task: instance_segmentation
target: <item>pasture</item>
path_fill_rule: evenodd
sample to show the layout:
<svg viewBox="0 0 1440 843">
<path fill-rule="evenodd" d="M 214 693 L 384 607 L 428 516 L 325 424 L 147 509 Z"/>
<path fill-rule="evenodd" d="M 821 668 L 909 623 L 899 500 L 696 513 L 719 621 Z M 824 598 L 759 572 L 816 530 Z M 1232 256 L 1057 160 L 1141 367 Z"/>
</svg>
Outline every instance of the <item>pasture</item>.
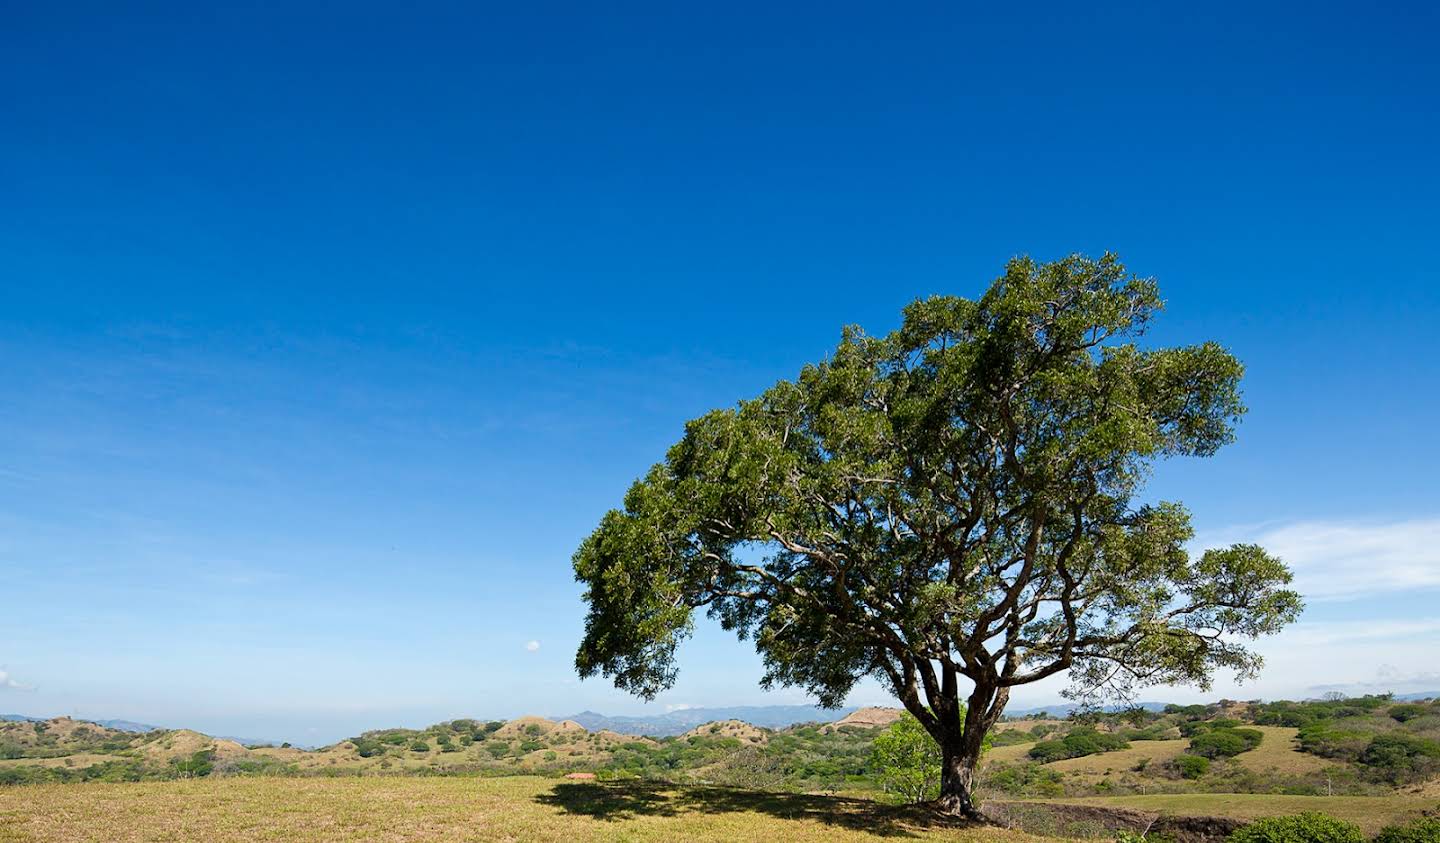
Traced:
<svg viewBox="0 0 1440 843">
<path fill-rule="evenodd" d="M 441 777 L 257 778 L 201 779 L 161 782 L 37 785 L 0 788 L 0 842 L 83 841 L 114 843 L 179 840 L 234 841 L 512 841 L 520 840 L 617 841 L 868 841 L 899 837 L 919 841 L 964 841 L 968 843 L 1025 843 L 1042 839 L 1003 829 L 959 827 L 937 824 L 918 811 L 880 806 L 867 800 L 664 785 L 579 783 L 550 778 L 519 776 L 499 778 Z"/>
</svg>

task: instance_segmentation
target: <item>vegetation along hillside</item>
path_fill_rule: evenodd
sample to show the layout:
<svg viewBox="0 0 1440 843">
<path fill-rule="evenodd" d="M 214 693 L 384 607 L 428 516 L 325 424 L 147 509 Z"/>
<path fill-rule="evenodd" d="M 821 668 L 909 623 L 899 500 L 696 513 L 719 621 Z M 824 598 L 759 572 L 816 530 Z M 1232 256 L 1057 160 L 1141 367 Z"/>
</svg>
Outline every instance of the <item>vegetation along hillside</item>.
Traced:
<svg viewBox="0 0 1440 843">
<path fill-rule="evenodd" d="M 836 722 L 768 729 L 735 719 L 703 724 L 677 736 L 640 737 L 532 716 L 508 721 L 454 720 L 421 729 L 380 729 L 316 750 L 237 743 L 187 730 L 126 732 L 68 718 L 0 723 L 0 783 L 143 780 L 246 775 L 334 776 L 365 775 L 479 775 L 595 773 L 602 779 L 643 779 L 702 784 L 732 784 L 781 790 L 877 792 L 870 744 L 902 714 L 897 709 L 867 708 Z M 1040 716 L 1010 719 L 996 726 L 981 771 L 980 792 L 989 798 L 1014 799 L 1220 792 L 1310 795 L 1381 795 L 1394 792 L 1427 793 L 1440 777 L 1440 701 L 1401 702 L 1381 695 L 1307 702 L 1221 703 L 1074 715 L 1063 720 Z"/>
</svg>

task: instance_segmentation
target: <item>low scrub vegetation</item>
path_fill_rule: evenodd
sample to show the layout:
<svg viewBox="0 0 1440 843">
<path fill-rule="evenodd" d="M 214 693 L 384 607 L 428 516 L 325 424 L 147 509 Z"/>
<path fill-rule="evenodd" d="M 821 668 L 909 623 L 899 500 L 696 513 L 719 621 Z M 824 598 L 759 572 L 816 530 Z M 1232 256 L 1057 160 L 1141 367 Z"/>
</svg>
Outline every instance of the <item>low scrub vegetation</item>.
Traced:
<svg viewBox="0 0 1440 843">
<path fill-rule="evenodd" d="M 1119 734 L 1100 732 L 1090 727 L 1081 727 L 1073 730 L 1063 738 L 1058 740 L 1049 740 L 1038 743 L 1028 753 L 1030 758 L 1042 763 L 1081 757 L 1128 748 L 1131 744 Z"/>
<path fill-rule="evenodd" d="M 1295 815 L 1265 818 L 1246 825 L 1230 835 L 1227 843 L 1366 843 L 1366 837 L 1358 826 L 1321 813 L 1311 812 Z"/>
</svg>

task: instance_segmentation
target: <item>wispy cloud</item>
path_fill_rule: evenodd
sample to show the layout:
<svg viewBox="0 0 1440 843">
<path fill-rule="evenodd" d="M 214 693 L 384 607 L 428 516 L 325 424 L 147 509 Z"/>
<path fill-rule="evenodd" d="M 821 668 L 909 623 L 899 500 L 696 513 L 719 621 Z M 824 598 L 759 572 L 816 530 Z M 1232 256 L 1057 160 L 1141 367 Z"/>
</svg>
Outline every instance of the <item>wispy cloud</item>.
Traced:
<svg viewBox="0 0 1440 843">
<path fill-rule="evenodd" d="M 1440 692 L 1440 672 L 1430 671 L 1409 672 L 1388 664 L 1381 664 L 1376 670 L 1374 680 L 1316 685 L 1310 687 L 1311 692 L 1320 692 L 1337 691 L 1350 694 L 1394 692 L 1398 693 L 1415 692 Z"/>
<path fill-rule="evenodd" d="M 0 669 L 0 690 L 31 691 L 35 689 L 32 686 L 24 685 L 10 675 L 6 670 Z"/>
<path fill-rule="evenodd" d="M 528 652 L 536 652 L 540 649 L 541 645 L 538 640 L 532 640 L 526 643 L 525 648 Z"/>
<path fill-rule="evenodd" d="M 1200 537 L 1204 546 L 1211 547 L 1242 541 L 1258 543 L 1283 559 L 1296 573 L 1296 588 L 1308 598 L 1323 600 L 1347 599 L 1395 592 L 1440 589 L 1440 517 L 1384 523 L 1315 521 L 1224 530 Z"/>
<path fill-rule="evenodd" d="M 1386 620 L 1382 619 L 1349 621 L 1300 623 L 1282 633 L 1285 641 L 1289 645 L 1310 647 L 1355 642 L 1375 642 L 1391 639 L 1413 639 L 1440 634 L 1440 618 L 1415 620 Z"/>
</svg>

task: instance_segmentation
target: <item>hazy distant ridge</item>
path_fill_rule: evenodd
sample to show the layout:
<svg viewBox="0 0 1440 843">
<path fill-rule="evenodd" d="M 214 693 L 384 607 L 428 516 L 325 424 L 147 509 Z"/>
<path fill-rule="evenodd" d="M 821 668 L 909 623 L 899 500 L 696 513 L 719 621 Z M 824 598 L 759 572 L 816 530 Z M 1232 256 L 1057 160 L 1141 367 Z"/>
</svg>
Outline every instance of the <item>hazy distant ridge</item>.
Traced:
<svg viewBox="0 0 1440 843">
<path fill-rule="evenodd" d="M 811 722 L 826 723 L 839 720 L 857 708 L 853 707 L 830 709 L 804 705 L 775 705 L 771 706 L 742 706 L 707 708 L 686 708 L 663 714 L 640 716 L 609 716 L 590 711 L 553 719 L 574 721 L 592 732 L 605 729 L 622 734 L 662 737 L 681 734 L 699 725 L 716 721 L 737 720 L 767 728 L 783 728 L 799 723 Z"/>
</svg>

